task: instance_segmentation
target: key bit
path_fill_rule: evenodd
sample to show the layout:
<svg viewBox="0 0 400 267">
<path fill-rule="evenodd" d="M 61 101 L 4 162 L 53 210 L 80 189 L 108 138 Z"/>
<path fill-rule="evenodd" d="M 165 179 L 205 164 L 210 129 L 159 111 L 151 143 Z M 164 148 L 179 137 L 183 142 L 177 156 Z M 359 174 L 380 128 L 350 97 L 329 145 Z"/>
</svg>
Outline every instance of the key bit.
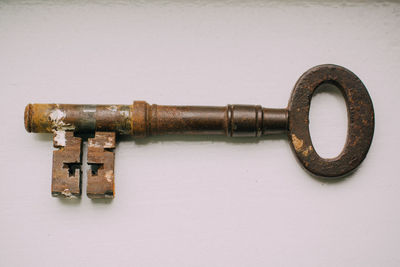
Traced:
<svg viewBox="0 0 400 267">
<path fill-rule="evenodd" d="M 88 197 L 108 197 L 114 194 L 113 186 L 114 182 L 113 169 L 114 158 L 112 152 L 107 150 L 114 147 L 114 140 L 112 146 L 108 146 L 105 141 L 113 135 L 132 135 L 137 138 L 158 135 L 170 134 L 203 135 L 224 135 L 230 137 L 258 137 L 271 134 L 283 133 L 287 134 L 291 146 L 301 165 L 312 174 L 323 179 L 330 179 L 340 177 L 349 173 L 359 166 L 366 156 L 372 141 L 374 130 L 374 111 L 372 101 L 365 86 L 355 74 L 343 67 L 335 65 L 321 65 L 312 68 L 303 74 L 295 85 L 286 108 L 278 109 L 264 108 L 257 105 L 228 105 L 224 107 L 198 106 L 176 106 L 150 105 L 143 101 L 136 101 L 131 105 L 82 105 L 60 104 L 28 104 L 25 110 L 25 127 L 28 132 L 41 132 L 48 133 L 65 131 L 67 137 L 72 138 L 72 132 L 79 134 L 83 133 L 96 134 L 94 139 L 89 139 L 89 147 L 88 160 L 89 164 L 100 166 L 95 175 L 92 170 L 88 175 Z M 340 90 L 346 102 L 348 114 L 348 124 L 347 139 L 343 150 L 337 157 L 328 159 L 319 156 L 312 143 L 309 130 L 309 114 L 311 99 L 316 89 L 321 85 L 327 83 L 332 84 Z M 70 187 L 65 186 L 58 188 L 56 192 L 62 192 Z M 67 172 L 63 172 L 63 179 L 68 179 Z M 63 168 L 57 163 L 56 170 Z M 66 163 L 79 161 L 75 159 Z M 68 151 L 68 145 L 63 148 Z M 59 183 L 66 183 L 60 179 Z"/>
<path fill-rule="evenodd" d="M 97 198 L 113 198 L 115 190 L 114 189 L 114 152 L 110 150 L 115 148 L 115 132 L 96 132 L 94 138 L 88 138 L 88 148 L 87 161 L 91 168 L 87 173 L 87 196 L 92 199 Z"/>
<path fill-rule="evenodd" d="M 55 131 L 53 139 L 54 148 L 58 148 L 58 150 L 53 151 L 52 181 L 52 195 L 55 196 L 68 198 L 80 196 L 81 194 L 81 158 L 82 154 L 81 151 L 82 139 L 78 137 L 74 137 L 74 133 L 71 131 Z"/>
</svg>

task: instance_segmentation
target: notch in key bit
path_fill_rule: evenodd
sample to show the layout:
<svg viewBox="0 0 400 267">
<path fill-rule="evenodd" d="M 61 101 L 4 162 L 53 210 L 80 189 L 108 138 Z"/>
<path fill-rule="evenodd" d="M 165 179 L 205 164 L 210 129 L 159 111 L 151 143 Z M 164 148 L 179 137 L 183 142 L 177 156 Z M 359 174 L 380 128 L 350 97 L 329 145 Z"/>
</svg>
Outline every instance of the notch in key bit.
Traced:
<svg viewBox="0 0 400 267">
<path fill-rule="evenodd" d="M 115 193 L 114 186 L 114 168 L 115 154 L 111 150 L 115 148 L 115 132 L 95 132 L 95 138 L 88 138 L 88 150 L 87 161 L 91 168 L 87 173 L 87 196 L 92 199 L 97 198 L 113 198 Z"/>
<path fill-rule="evenodd" d="M 82 143 L 82 139 L 78 137 L 75 137 L 73 131 L 55 131 L 53 139 L 53 146 L 60 149 L 53 151 L 52 181 L 52 196 L 70 198 L 74 196 L 81 196 L 81 173 Z"/>
</svg>

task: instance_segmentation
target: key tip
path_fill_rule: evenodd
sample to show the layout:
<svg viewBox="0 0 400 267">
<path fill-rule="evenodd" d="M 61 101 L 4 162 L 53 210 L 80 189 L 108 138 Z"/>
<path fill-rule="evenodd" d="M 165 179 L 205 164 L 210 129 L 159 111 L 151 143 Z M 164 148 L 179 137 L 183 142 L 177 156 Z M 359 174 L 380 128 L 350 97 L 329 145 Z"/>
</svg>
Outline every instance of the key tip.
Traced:
<svg viewBox="0 0 400 267">
<path fill-rule="evenodd" d="M 28 104 L 25 108 L 24 115 L 24 125 L 27 132 L 31 132 L 32 128 L 31 120 L 32 114 L 32 104 Z"/>
</svg>

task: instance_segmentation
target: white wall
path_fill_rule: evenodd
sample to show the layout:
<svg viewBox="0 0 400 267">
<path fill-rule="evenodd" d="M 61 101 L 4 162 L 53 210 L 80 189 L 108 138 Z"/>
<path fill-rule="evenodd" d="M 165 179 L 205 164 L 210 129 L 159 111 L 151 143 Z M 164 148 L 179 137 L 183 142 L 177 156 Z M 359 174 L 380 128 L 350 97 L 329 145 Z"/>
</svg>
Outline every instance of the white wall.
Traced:
<svg viewBox="0 0 400 267">
<path fill-rule="evenodd" d="M 343 2 L 183 1 L 117 2 L 105 1 L 0 2 L 0 119 L 2 126 L 0 133 L 0 266 L 313 266 L 399 266 L 400 224 L 400 177 L 398 169 L 399 141 L 398 109 L 400 68 L 400 4 L 388 2 Z M 89 200 L 84 194 L 80 201 L 53 199 L 50 194 L 52 144 L 50 135 L 28 134 L 23 128 L 23 112 L 25 104 L 34 102 L 130 104 L 134 100 L 146 100 L 151 103 L 166 104 L 223 105 L 230 103 L 259 104 L 268 107 L 285 107 L 292 88 L 299 76 L 309 68 L 322 63 L 335 63 L 349 68 L 361 78 L 373 99 L 376 115 L 376 126 L 373 144 L 365 161 L 353 175 L 339 183 L 325 183 L 312 178 L 296 161 L 285 136 L 253 142 L 218 138 L 162 137 L 138 142 L 123 140 L 116 149 L 116 198 L 110 202 Z M 345 140 L 346 124 L 345 105 L 340 95 L 325 93 L 317 94 L 312 106 L 311 129 L 314 141 L 321 154 L 332 156 L 339 152 Z"/>
</svg>

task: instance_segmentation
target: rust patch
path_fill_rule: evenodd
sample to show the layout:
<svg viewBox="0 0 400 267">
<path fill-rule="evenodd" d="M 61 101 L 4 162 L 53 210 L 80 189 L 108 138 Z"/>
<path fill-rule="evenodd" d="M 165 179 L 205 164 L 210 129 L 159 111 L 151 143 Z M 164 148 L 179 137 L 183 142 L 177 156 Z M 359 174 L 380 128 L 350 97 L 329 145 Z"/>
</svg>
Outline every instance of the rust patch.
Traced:
<svg viewBox="0 0 400 267">
<path fill-rule="evenodd" d="M 298 138 L 297 137 L 295 134 L 292 134 L 292 142 L 294 147 L 296 151 L 301 151 L 303 147 L 304 141 Z"/>
<path fill-rule="evenodd" d="M 81 146 L 82 142 L 81 138 L 75 137 L 71 131 L 55 131 L 53 139 L 54 145 L 58 150 L 53 151 L 52 181 L 52 196 L 69 198 L 79 196 L 81 195 L 81 154 Z"/>
<path fill-rule="evenodd" d="M 298 138 L 295 134 L 292 134 L 292 143 L 294 148 L 298 153 L 302 153 L 305 157 L 309 155 L 313 150 L 313 148 L 310 144 L 307 148 L 307 146 L 304 146 L 304 142 L 303 140 Z"/>
<path fill-rule="evenodd" d="M 114 161 L 115 157 L 114 152 L 110 150 L 115 148 L 115 132 L 96 132 L 94 138 L 88 138 L 88 151 L 87 160 L 91 168 L 87 173 L 87 196 L 92 199 L 99 198 L 113 198 L 115 194 L 114 171 Z"/>
<path fill-rule="evenodd" d="M 131 106 L 127 105 L 91 105 L 57 104 L 28 104 L 25 109 L 24 116 L 24 121 L 25 129 L 29 132 L 46 133 L 50 133 L 61 130 L 67 131 L 68 130 L 73 131 L 76 133 L 94 133 L 94 131 L 109 131 L 116 132 L 120 134 L 132 134 L 132 125 Z"/>
<path fill-rule="evenodd" d="M 307 156 L 313 151 L 313 147 L 311 145 L 309 146 L 303 150 L 302 154 L 305 156 Z"/>
</svg>

